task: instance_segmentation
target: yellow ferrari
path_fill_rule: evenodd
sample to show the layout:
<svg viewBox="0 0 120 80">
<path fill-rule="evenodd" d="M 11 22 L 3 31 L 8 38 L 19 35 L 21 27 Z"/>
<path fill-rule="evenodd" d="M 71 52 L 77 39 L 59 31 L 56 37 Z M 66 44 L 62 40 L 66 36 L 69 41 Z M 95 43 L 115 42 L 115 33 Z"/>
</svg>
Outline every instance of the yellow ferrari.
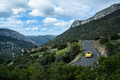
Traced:
<svg viewBox="0 0 120 80">
<path fill-rule="evenodd" d="M 86 51 L 88 52 L 84 55 L 87 57 L 91 57 L 92 56 L 92 52 L 90 51 Z"/>
</svg>

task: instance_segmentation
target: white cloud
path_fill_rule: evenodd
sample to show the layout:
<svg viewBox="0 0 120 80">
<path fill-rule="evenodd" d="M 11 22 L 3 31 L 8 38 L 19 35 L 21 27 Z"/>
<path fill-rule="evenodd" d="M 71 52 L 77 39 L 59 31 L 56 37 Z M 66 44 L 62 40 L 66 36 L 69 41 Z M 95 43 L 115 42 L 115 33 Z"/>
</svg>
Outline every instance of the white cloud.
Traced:
<svg viewBox="0 0 120 80">
<path fill-rule="evenodd" d="M 31 6 L 32 10 L 33 11 L 28 14 L 35 16 L 48 17 L 48 16 L 51 17 L 62 17 L 77 18 L 87 18 L 94 15 L 96 12 L 109 6 L 115 3 L 119 3 L 120 1 L 120 0 L 113 0 L 115 1 L 111 0 L 88 0 L 82 1 L 84 0 L 29 0 L 29 6 Z"/>
<path fill-rule="evenodd" d="M 44 24 L 42 25 L 49 27 L 56 27 L 54 26 L 59 27 L 70 27 L 70 26 L 73 22 L 74 20 L 67 21 L 59 20 L 55 19 L 57 18 L 52 18 L 48 17 L 44 19 L 43 22 Z"/>
<path fill-rule="evenodd" d="M 52 18 L 48 17 L 46 18 L 42 21 L 44 24 L 44 26 L 54 26 L 55 23 L 59 21 L 55 18 Z"/>
<path fill-rule="evenodd" d="M 0 27 L 34 27 L 35 25 L 34 24 L 39 22 L 36 20 L 31 20 L 23 21 L 19 19 L 19 16 L 12 16 L 14 17 L 4 18 L 0 18 Z M 37 26 L 36 24 L 37 28 L 39 26 L 40 27 L 39 23 Z"/>
<path fill-rule="evenodd" d="M 40 16 L 44 17 L 54 15 L 54 5 L 52 3 L 51 4 L 49 0 L 29 0 L 29 6 L 31 6 L 32 10 L 33 11 L 28 14 L 35 16 Z"/>
<path fill-rule="evenodd" d="M 85 10 L 89 10 L 89 6 L 87 6 L 83 4 L 81 4 L 81 2 L 77 0 L 69 0 L 71 1 L 65 0 L 61 0 L 57 1 L 51 0 L 52 1 L 48 0 L 29 0 L 29 6 L 31 6 L 32 10 L 33 11 L 28 14 L 35 16 L 49 17 L 47 16 L 54 17 L 70 17 L 74 18 L 73 17 L 75 18 L 79 16 L 79 17 L 84 16 L 86 16 L 82 13 L 85 12 Z"/>
<path fill-rule="evenodd" d="M 16 24 L 23 25 L 24 22 L 18 19 L 10 17 L 11 18 L 7 18 L 7 21 L 9 24 L 18 25 Z"/>
<path fill-rule="evenodd" d="M 23 12 L 24 12 L 29 9 L 28 2 L 27 0 L 0 0 L 0 16 L 3 17 L 8 17 L 19 14 Z"/>
<path fill-rule="evenodd" d="M 39 22 L 36 20 L 28 20 L 27 19 L 26 24 L 30 24 L 37 23 Z"/>
<path fill-rule="evenodd" d="M 47 28 L 43 28 L 42 31 L 47 31 L 48 29 Z"/>
<path fill-rule="evenodd" d="M 18 19 L 14 17 L 10 17 L 6 19 L 2 18 L 5 19 L 0 22 L 1 23 L 0 26 L 3 27 L 20 27 L 24 25 L 24 21 Z"/>
<path fill-rule="evenodd" d="M 36 27 L 32 28 L 25 28 L 26 31 L 36 31 L 40 30 Z"/>
<path fill-rule="evenodd" d="M 32 11 L 28 13 L 33 16 L 50 17 L 62 17 L 66 18 L 64 17 L 71 18 L 75 18 L 79 19 L 78 18 L 82 19 L 87 18 L 94 15 L 97 11 L 101 11 L 100 10 L 105 8 L 115 3 L 120 3 L 120 0 L 0 0 L 0 16 L 3 17 L 10 17 L 11 15 L 14 16 L 12 15 L 17 15 L 23 12 L 27 12 L 27 10 L 32 10 Z"/>
</svg>

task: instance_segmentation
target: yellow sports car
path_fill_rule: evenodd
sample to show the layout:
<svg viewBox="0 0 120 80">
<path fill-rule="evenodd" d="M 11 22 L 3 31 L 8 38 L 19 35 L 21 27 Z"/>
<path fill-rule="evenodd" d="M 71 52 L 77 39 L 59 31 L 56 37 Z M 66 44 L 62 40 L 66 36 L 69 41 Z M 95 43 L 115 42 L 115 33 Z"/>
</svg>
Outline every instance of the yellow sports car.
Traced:
<svg viewBox="0 0 120 80">
<path fill-rule="evenodd" d="M 84 55 L 87 57 L 91 57 L 92 56 L 92 52 L 90 51 L 86 51 L 88 52 Z"/>
</svg>

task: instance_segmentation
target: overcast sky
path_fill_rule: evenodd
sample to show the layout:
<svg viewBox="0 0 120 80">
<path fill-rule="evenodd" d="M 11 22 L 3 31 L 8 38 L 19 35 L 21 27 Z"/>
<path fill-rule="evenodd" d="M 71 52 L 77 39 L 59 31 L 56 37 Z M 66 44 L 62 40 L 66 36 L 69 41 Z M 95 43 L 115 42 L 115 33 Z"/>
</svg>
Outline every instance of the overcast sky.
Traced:
<svg viewBox="0 0 120 80">
<path fill-rule="evenodd" d="M 70 28 L 71 25 L 74 20 L 83 20 L 93 16 L 95 13 L 105 8 L 110 6 L 111 5 L 116 3 L 120 3 L 120 0 L 0 0 L 0 28 L 7 28 L 15 30 L 25 35 L 45 35 L 47 34 L 58 35 L 62 33 L 66 30 Z"/>
</svg>

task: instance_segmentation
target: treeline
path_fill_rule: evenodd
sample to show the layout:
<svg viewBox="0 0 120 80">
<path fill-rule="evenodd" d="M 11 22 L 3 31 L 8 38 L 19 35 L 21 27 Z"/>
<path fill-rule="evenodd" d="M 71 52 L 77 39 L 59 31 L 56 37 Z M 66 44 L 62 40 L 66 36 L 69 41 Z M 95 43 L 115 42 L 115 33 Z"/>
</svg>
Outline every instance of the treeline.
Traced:
<svg viewBox="0 0 120 80">
<path fill-rule="evenodd" d="M 99 64 L 98 64 L 95 62 L 94 66 L 88 66 L 88 67 L 73 65 L 66 64 L 62 62 L 60 62 L 60 63 L 56 65 L 57 64 L 52 64 L 44 66 L 34 67 L 30 66 L 26 68 L 22 68 L 22 69 L 15 68 L 11 66 L 0 65 L 0 80 L 119 80 L 120 78 L 120 55 L 119 56 L 105 57 L 107 58 L 103 57 L 100 57 L 98 61 Z"/>
<path fill-rule="evenodd" d="M 81 48 L 78 40 L 73 40 L 69 43 L 65 43 L 54 45 L 50 48 L 51 47 L 43 47 L 36 51 L 28 53 L 24 53 L 24 56 L 15 57 L 15 58 L 8 60 L 0 59 L 0 80 L 119 80 L 120 78 L 120 54 L 118 53 L 117 53 L 110 57 L 100 57 L 98 60 L 98 62 L 94 62 L 94 65 L 92 66 L 84 67 L 84 66 L 68 64 L 71 60 L 75 58 L 76 55 L 80 52 L 81 52 Z M 35 48 L 37 48 L 36 46 Z"/>
</svg>

